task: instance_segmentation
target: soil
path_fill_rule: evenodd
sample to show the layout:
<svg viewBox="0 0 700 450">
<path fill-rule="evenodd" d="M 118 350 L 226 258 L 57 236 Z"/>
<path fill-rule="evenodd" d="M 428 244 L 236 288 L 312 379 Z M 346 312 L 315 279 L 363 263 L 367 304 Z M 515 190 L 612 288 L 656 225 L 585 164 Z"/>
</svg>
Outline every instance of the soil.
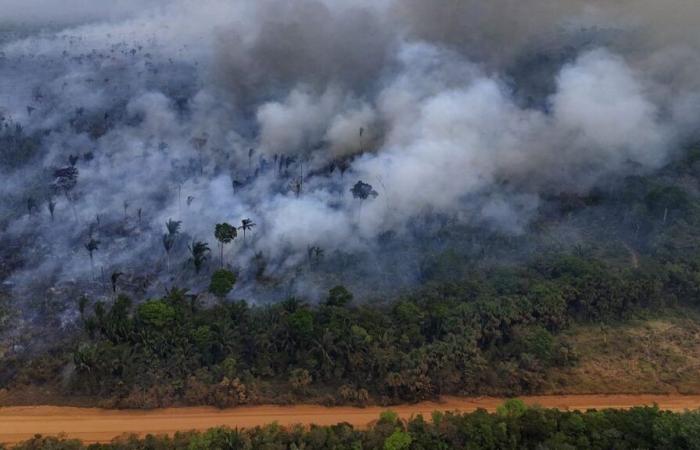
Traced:
<svg viewBox="0 0 700 450">
<path fill-rule="evenodd" d="M 325 407 L 316 405 L 264 406 L 242 407 L 222 410 L 202 407 L 172 408 L 146 411 L 140 410 L 109 410 L 93 408 L 45 406 L 17 406 L 0 408 L 0 442 L 11 444 L 26 440 L 37 434 L 56 435 L 79 439 L 87 443 L 106 442 L 123 435 L 172 434 L 178 431 L 201 430 L 219 426 L 243 428 L 269 424 L 275 422 L 281 425 L 328 425 L 346 422 L 358 427 L 364 427 L 376 420 L 381 412 L 387 409 L 382 407 Z M 700 408 L 700 395 L 572 395 L 520 397 L 527 404 L 551 408 L 584 410 L 589 409 L 620 408 L 657 404 L 662 409 L 677 411 Z M 405 419 L 421 414 L 428 418 L 433 411 L 454 411 L 467 412 L 482 408 L 493 412 L 505 399 L 492 397 L 470 398 L 445 397 L 442 401 L 395 406 L 390 408 Z"/>
</svg>

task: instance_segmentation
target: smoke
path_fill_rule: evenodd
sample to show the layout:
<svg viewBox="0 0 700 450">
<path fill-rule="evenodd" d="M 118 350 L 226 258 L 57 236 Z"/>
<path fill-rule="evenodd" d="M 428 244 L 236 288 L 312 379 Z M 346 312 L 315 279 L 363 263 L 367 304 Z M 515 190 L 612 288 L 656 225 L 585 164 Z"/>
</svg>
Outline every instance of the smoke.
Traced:
<svg viewBox="0 0 700 450">
<path fill-rule="evenodd" d="M 424 2 L 419 0 L 346 2 L 313 0 L 283 1 L 166 0 L 111 2 L 109 6 L 83 1 L 10 2 L 3 5 L 3 37 L 0 49 L 1 187 L 0 223 L 5 243 L 22 243 L 19 257 L 2 252 L 4 286 L 19 298 L 45 294 L 63 298 L 84 291 L 96 297 L 110 295 L 106 280 L 112 271 L 125 271 L 122 289 L 153 296 L 176 283 L 205 291 L 208 278 L 188 265 L 187 243 L 201 239 L 215 249 L 214 224 L 251 218 L 257 225 L 226 247 L 225 262 L 241 272 L 237 294 L 262 299 L 259 286 L 311 293 L 342 277 L 328 270 L 356 260 L 385 273 L 400 260 L 378 249 L 391 235 L 410 248 L 417 229 L 429 230 L 436 219 L 512 235 L 526 233 L 545 196 L 564 193 L 585 194 L 597 186 L 626 175 L 650 173 L 666 164 L 680 145 L 694 137 L 700 105 L 700 34 L 692 19 L 700 16 L 700 4 L 687 0 L 610 2 L 573 0 Z M 79 170 L 77 185 L 71 190 L 55 190 L 55 169 L 72 165 Z M 169 256 L 161 240 L 167 219 L 182 221 L 182 232 Z M 371 185 L 378 195 L 357 199 L 350 190 L 360 180 Z M 92 237 L 100 242 L 91 266 L 85 245 Z M 322 257 L 327 279 L 319 281 Z M 404 275 L 413 279 L 415 267 Z M 53 221 L 48 210 L 55 203 Z"/>
</svg>

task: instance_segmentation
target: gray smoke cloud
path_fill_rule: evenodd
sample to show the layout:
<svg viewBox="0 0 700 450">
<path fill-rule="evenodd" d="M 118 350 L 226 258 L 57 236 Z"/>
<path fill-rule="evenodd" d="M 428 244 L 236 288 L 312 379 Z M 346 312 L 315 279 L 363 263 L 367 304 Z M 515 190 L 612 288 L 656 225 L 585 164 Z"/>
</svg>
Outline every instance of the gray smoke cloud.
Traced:
<svg viewBox="0 0 700 450">
<path fill-rule="evenodd" d="M 604 2 L 571 0 L 426 2 L 422 1 L 242 0 L 153 0 L 148 2 L 12 1 L 3 5 L 4 32 L 0 49 L 1 187 L 0 223 L 7 250 L 2 254 L 5 285 L 15 296 L 48 295 L 104 294 L 111 271 L 127 272 L 123 281 L 130 291 L 155 294 L 176 283 L 206 289 L 206 275 L 195 275 L 187 263 L 187 242 L 204 239 L 215 250 L 214 223 L 252 218 L 258 226 L 226 248 L 226 262 L 242 272 L 237 294 L 256 298 L 256 283 L 312 294 L 336 278 L 300 273 L 316 247 L 341 262 L 346 255 L 376 255 L 378 241 L 391 232 L 408 243 L 418 223 L 437 217 L 510 235 L 524 233 L 546 194 L 583 193 L 614 178 L 653 171 L 669 161 L 680 144 L 695 137 L 700 101 L 700 33 L 692 20 L 700 16 L 700 3 L 685 0 Z M 67 193 L 50 189 L 57 169 L 69 166 L 71 155 L 79 172 L 76 187 Z M 182 233 L 168 263 L 161 238 L 168 218 L 182 221 Z M 361 179 L 379 194 L 365 199 L 354 198 L 350 188 Z M 84 244 L 92 237 L 100 242 L 91 267 Z M 48 215 L 49 202 L 55 203 L 54 220 Z"/>
</svg>

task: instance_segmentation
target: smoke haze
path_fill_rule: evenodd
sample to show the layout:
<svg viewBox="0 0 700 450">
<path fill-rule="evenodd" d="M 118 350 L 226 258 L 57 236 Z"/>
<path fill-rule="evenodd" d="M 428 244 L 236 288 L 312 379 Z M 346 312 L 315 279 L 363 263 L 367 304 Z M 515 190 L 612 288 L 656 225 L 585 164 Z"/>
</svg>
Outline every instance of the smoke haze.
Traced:
<svg viewBox="0 0 700 450">
<path fill-rule="evenodd" d="M 239 294 L 256 298 L 256 283 L 266 280 L 277 288 L 313 296 L 329 283 L 318 275 L 298 276 L 317 247 L 332 266 L 341 268 L 346 255 L 361 255 L 384 271 L 403 256 L 379 255 L 378 244 L 390 234 L 410 246 L 414 231 L 436 218 L 509 235 L 524 234 L 546 195 L 581 194 L 626 175 L 650 173 L 673 159 L 677 147 L 695 138 L 700 102 L 700 32 L 695 23 L 700 14 L 700 3 L 689 0 L 652 1 L 513 0 L 429 2 L 419 0 L 342 2 L 331 0 L 170 0 L 98 2 L 4 0 L 0 25 L 0 175 L 3 287 L 17 297 L 108 295 L 104 280 L 114 271 L 124 271 L 124 289 L 153 296 L 176 283 L 206 289 L 206 275 L 196 275 L 187 262 L 187 244 L 196 238 L 216 249 L 213 225 L 250 218 L 258 225 L 225 248 L 226 263 L 241 271 Z M 182 232 L 168 260 L 161 241 L 167 219 L 182 220 Z M 56 170 L 74 165 L 78 172 L 75 188 L 56 189 Z M 359 200 L 350 191 L 359 180 L 370 184 L 378 195 Z M 100 242 L 91 266 L 85 244 L 92 238 Z M 209 261 L 213 268 L 219 263 L 214 250 Z M 48 209 L 55 202 L 54 220 Z"/>
</svg>

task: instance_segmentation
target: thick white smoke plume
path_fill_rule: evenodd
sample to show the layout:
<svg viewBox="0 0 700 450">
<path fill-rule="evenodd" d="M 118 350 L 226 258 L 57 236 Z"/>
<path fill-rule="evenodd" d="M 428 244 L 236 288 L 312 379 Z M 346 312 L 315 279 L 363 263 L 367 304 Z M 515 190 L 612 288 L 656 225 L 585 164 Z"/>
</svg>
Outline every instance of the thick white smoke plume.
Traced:
<svg viewBox="0 0 700 450">
<path fill-rule="evenodd" d="M 188 264 L 187 243 L 203 239 L 215 250 L 214 224 L 251 218 L 257 226 L 225 247 L 225 263 L 241 270 L 240 294 L 253 295 L 253 279 L 286 288 L 308 259 L 374 253 L 380 237 L 408 235 L 434 217 L 511 234 L 524 233 L 544 194 L 583 193 L 614 178 L 656 170 L 673 157 L 674 149 L 694 135 L 700 110 L 700 33 L 692 20 L 700 17 L 700 3 L 688 0 L 611 2 L 572 0 L 427 2 L 418 0 L 340 2 L 333 0 L 161 0 L 116 2 L 5 0 L 0 21 L 0 175 L 4 287 L 21 298 L 37 290 L 109 295 L 109 274 L 120 270 L 124 289 L 152 294 L 178 283 L 204 289 L 207 280 Z M 168 258 L 162 243 L 166 220 L 182 220 L 181 232 Z M 57 185 L 57 170 L 73 167 L 79 172 L 74 186 Z M 370 185 L 376 195 L 356 196 L 350 191 L 359 180 Z M 305 279 L 291 288 L 313 293 L 315 280 Z M 92 239 L 99 242 L 91 261 L 85 245 Z M 211 252 L 209 264 L 218 265 L 217 251 Z"/>
</svg>

